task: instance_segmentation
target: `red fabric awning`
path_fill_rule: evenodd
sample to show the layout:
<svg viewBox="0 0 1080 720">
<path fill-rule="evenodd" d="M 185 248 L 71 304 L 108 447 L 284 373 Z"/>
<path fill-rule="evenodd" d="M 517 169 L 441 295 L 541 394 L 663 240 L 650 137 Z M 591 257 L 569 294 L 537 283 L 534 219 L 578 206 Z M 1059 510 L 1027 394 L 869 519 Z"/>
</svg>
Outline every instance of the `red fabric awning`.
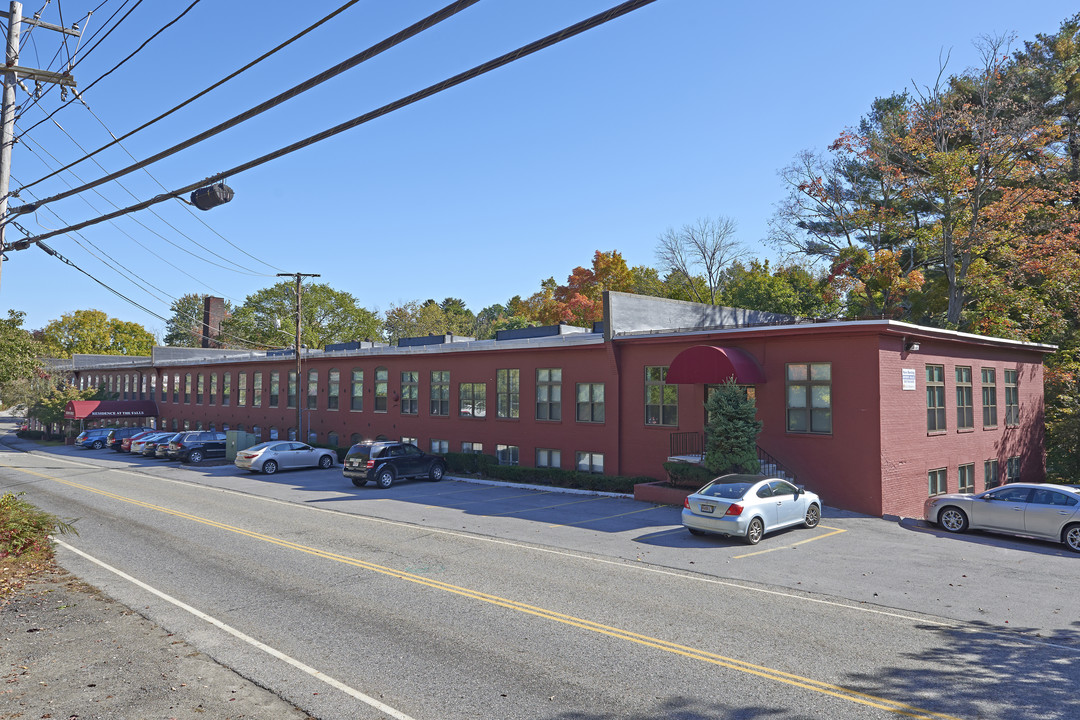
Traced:
<svg viewBox="0 0 1080 720">
<path fill-rule="evenodd" d="M 124 418 L 158 417 L 158 410 L 154 401 L 146 400 L 137 400 L 135 401 L 70 401 L 65 408 L 64 419 Z"/>
<path fill-rule="evenodd" d="M 764 373 L 757 361 L 751 354 L 738 348 L 699 345 L 689 348 L 681 352 L 671 361 L 665 381 L 669 384 L 721 384 L 733 377 L 738 384 L 747 385 L 761 384 L 766 381 Z"/>
</svg>

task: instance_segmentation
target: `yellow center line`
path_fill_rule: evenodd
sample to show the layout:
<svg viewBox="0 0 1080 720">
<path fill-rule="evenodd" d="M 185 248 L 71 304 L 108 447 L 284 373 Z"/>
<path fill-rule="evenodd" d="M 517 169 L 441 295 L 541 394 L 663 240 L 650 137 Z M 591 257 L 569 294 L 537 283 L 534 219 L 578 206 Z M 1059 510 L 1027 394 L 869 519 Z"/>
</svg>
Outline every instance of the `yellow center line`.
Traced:
<svg viewBox="0 0 1080 720">
<path fill-rule="evenodd" d="M 835 535 L 846 531 L 845 529 L 835 528 L 828 526 L 821 525 L 820 527 L 833 531 L 794 543 L 777 547 L 744 554 L 732 557 L 734 559 L 740 559 L 785 549 L 790 549 L 796 546 Z"/>
<path fill-rule="evenodd" d="M 112 499 L 307 554 L 519 612 L 681 656 L 844 700 L 910 717 L 928 720 L 961 720 L 956 717 L 919 708 L 912 705 L 717 654 L 531 605 L 509 599 L 312 547 L 143 501 L 33 471 L 19 468 L 22 472 Z"/>
</svg>

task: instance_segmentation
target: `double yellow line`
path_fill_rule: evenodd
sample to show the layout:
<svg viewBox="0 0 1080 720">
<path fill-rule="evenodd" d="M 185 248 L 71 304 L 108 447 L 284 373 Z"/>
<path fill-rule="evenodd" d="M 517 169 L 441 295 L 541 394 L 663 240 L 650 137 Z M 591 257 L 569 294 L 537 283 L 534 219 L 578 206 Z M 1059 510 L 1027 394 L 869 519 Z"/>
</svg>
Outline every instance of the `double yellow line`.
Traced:
<svg viewBox="0 0 1080 720">
<path fill-rule="evenodd" d="M 961 720 L 954 716 L 930 711 L 905 703 L 793 674 L 576 617 L 369 562 L 293 542 L 77 483 L 27 470 L 22 471 L 78 489 L 119 501 L 321 558 L 348 565 L 449 593 L 585 630 L 792 686 L 905 716 L 930 720 Z"/>
</svg>

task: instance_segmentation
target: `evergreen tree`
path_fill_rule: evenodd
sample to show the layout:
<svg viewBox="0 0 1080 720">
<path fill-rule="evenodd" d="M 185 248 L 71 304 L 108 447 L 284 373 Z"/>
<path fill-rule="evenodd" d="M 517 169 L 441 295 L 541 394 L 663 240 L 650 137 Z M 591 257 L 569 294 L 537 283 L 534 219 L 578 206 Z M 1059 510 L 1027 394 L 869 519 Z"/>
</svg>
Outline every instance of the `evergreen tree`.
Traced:
<svg viewBox="0 0 1080 720">
<path fill-rule="evenodd" d="M 732 378 L 713 391 L 706 404 L 707 416 L 704 466 L 718 475 L 729 473 L 758 473 L 760 469 L 757 452 L 757 437 L 762 428 L 762 422 L 756 418 L 756 404 Z"/>
</svg>

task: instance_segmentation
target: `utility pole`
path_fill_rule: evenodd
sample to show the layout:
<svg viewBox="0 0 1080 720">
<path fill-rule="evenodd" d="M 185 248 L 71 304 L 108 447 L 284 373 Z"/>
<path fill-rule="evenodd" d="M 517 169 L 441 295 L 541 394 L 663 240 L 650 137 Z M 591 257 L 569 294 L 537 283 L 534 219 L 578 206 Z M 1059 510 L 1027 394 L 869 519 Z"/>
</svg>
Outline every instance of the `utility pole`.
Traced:
<svg viewBox="0 0 1080 720">
<path fill-rule="evenodd" d="M 81 33 L 76 26 L 71 29 L 40 21 L 37 17 L 25 20 L 22 16 L 22 4 L 13 0 L 7 12 L 0 11 L 0 16 L 8 19 L 8 30 L 3 83 L 2 106 L 0 110 L 0 269 L 4 258 L 3 252 L 10 248 L 5 242 L 9 193 L 12 148 L 15 141 L 14 134 L 16 84 L 21 85 L 29 97 L 30 92 L 21 82 L 20 77 L 26 77 L 38 82 L 50 82 L 70 87 L 77 86 L 74 80 L 68 73 L 59 73 L 18 66 L 21 24 L 32 25 L 78 37 Z"/>
<path fill-rule="evenodd" d="M 296 372 L 296 392 L 297 434 L 296 440 L 300 442 L 306 442 L 303 435 L 303 399 L 302 390 L 303 386 L 302 373 L 301 338 L 301 301 L 302 277 L 320 277 L 320 274 L 293 273 L 278 273 L 277 277 L 295 277 L 296 291 L 295 342 Z"/>
</svg>

